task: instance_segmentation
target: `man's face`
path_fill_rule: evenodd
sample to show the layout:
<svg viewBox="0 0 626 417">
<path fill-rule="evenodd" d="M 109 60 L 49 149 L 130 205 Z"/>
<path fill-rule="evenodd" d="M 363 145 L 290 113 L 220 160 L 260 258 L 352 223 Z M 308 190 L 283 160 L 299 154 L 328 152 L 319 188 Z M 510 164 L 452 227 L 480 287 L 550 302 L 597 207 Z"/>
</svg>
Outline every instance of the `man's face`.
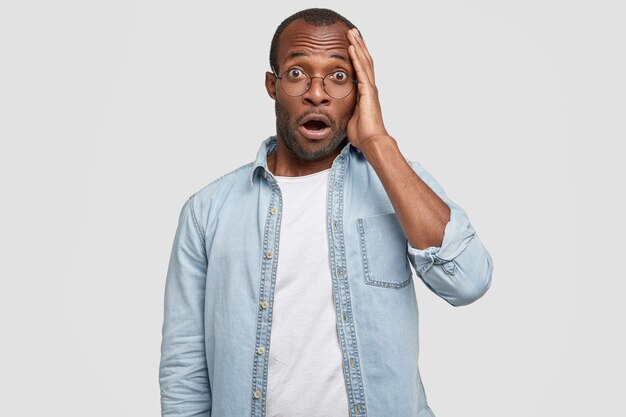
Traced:
<svg viewBox="0 0 626 417">
<path fill-rule="evenodd" d="M 301 160 L 312 161 L 321 159 L 331 154 L 343 141 L 346 137 L 347 126 L 356 105 L 357 90 L 356 85 L 347 97 L 340 99 L 333 98 L 324 91 L 321 78 L 312 78 L 309 90 L 302 96 L 294 97 L 285 93 L 280 84 L 282 82 L 268 72 L 266 76 L 266 87 L 270 96 L 275 99 L 277 137 L 292 154 Z M 319 27 L 314 26 L 300 19 L 288 25 L 280 36 L 277 51 L 278 76 L 282 76 L 285 71 L 293 68 L 302 70 L 312 77 L 323 77 L 334 71 L 343 70 L 356 79 L 355 72 L 351 64 L 348 49 L 349 43 L 346 35 L 349 27 L 342 23 Z M 306 121 L 311 115 L 326 116 L 323 121 Z"/>
</svg>

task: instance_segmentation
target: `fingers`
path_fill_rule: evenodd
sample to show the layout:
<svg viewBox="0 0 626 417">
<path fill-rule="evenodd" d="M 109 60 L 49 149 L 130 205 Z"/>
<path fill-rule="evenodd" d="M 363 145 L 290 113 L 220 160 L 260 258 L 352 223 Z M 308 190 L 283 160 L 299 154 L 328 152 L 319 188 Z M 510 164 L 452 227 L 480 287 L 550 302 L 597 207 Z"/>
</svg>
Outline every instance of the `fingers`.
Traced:
<svg viewBox="0 0 626 417">
<path fill-rule="evenodd" d="M 352 63 L 356 71 L 357 81 L 358 79 L 359 84 L 364 83 L 370 83 L 372 82 L 364 67 L 363 68 L 362 59 L 358 54 L 354 46 L 350 45 L 348 48 L 348 50 L 352 60 Z"/>
<path fill-rule="evenodd" d="M 350 53 L 353 65 L 355 67 L 358 83 L 366 83 L 372 85 L 374 84 L 374 81 L 370 71 L 364 63 L 367 62 L 362 55 L 361 56 L 354 45 L 349 45 L 349 53 Z"/>
<path fill-rule="evenodd" d="M 353 37 L 359 45 L 361 48 L 364 55 L 367 59 L 373 66 L 373 60 L 367 48 L 363 39 L 360 34 L 356 28 L 353 28 L 351 31 L 353 35 Z"/>
<path fill-rule="evenodd" d="M 365 76 L 370 83 L 375 84 L 374 70 L 373 65 L 373 60 L 367 49 L 363 40 L 358 33 L 357 29 L 355 28 L 348 31 L 348 39 L 352 46 L 348 48 L 354 56 L 352 56 L 353 62 L 357 71 L 361 73 L 361 76 Z"/>
</svg>

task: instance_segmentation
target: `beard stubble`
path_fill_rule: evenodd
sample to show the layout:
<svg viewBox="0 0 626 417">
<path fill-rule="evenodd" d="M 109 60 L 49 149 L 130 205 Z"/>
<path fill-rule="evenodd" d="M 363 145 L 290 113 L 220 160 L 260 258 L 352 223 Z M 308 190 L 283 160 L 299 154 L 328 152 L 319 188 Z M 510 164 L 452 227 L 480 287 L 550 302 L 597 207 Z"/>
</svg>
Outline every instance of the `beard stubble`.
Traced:
<svg viewBox="0 0 626 417">
<path fill-rule="evenodd" d="M 304 161 L 314 161 L 322 159 L 329 155 L 341 145 L 347 143 L 347 136 L 346 134 L 349 117 L 343 118 L 339 123 L 326 112 L 319 112 L 311 111 L 305 113 L 292 123 L 290 119 L 289 114 L 282 105 L 276 99 L 275 103 L 276 123 L 276 130 L 285 147 L 297 157 Z M 297 135 L 300 120 L 310 114 L 323 114 L 331 121 L 331 133 L 329 137 L 318 142 L 320 143 L 312 143 L 305 138 L 301 139 L 308 142 L 305 144 L 299 141 Z"/>
</svg>

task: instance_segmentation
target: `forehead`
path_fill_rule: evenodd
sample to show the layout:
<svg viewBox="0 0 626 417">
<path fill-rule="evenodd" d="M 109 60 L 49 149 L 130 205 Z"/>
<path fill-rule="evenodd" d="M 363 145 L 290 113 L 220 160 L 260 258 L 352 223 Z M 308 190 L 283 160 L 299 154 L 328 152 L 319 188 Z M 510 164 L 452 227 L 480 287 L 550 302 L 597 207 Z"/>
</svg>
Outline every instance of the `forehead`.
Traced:
<svg viewBox="0 0 626 417">
<path fill-rule="evenodd" d="M 287 26 L 280 36 L 277 49 L 277 54 L 278 64 L 281 65 L 285 60 L 290 58 L 295 53 L 301 52 L 307 55 L 333 55 L 334 52 L 348 57 L 348 51 L 349 42 L 347 38 L 348 26 L 342 22 L 335 23 L 331 25 L 321 26 L 315 26 L 307 22 L 302 19 L 298 19 Z"/>
</svg>

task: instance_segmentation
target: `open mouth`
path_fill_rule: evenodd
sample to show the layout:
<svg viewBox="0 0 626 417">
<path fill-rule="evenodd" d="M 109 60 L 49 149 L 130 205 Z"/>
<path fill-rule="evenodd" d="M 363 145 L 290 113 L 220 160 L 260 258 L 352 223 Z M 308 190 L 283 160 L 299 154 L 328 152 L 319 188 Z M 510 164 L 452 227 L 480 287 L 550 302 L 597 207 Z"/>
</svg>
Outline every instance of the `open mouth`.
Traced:
<svg viewBox="0 0 626 417">
<path fill-rule="evenodd" d="M 322 115 L 311 115 L 304 118 L 304 121 L 300 124 L 299 129 L 300 133 L 306 138 L 315 140 L 320 139 L 327 137 L 331 130 L 330 126 L 330 122 L 328 118 Z"/>
<path fill-rule="evenodd" d="M 316 131 L 321 130 L 327 127 L 326 123 L 320 120 L 312 120 L 303 124 L 304 127 L 308 130 Z"/>
</svg>

